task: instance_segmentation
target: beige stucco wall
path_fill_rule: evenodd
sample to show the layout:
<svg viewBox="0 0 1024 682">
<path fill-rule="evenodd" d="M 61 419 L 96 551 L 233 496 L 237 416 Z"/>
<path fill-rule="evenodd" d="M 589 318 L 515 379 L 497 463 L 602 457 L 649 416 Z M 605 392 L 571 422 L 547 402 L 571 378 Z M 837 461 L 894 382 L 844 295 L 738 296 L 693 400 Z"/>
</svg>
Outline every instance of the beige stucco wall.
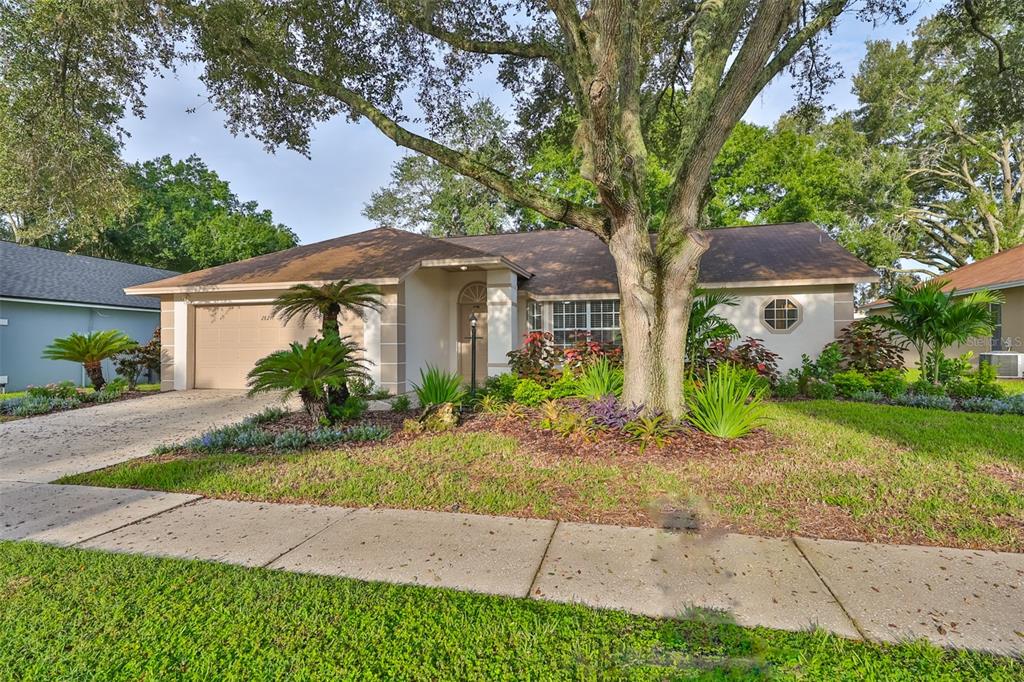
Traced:
<svg viewBox="0 0 1024 682">
<path fill-rule="evenodd" d="M 852 288 L 827 286 L 812 287 L 784 287 L 733 289 L 727 291 L 739 298 L 739 303 L 736 307 L 720 306 L 715 310 L 735 325 L 743 338 L 750 336 L 762 339 L 769 350 L 780 355 L 779 370 L 783 371 L 800 366 L 802 353 L 814 358 L 818 355 L 826 344 L 834 340 L 838 331 L 853 319 Z M 762 311 L 765 305 L 774 298 L 790 298 L 800 307 L 800 319 L 797 325 L 783 332 L 774 331 L 763 322 Z"/>
<path fill-rule="evenodd" d="M 160 312 L 161 346 L 161 391 L 174 390 L 174 301 L 173 296 L 166 295 L 161 297 Z"/>
<path fill-rule="evenodd" d="M 456 369 L 450 362 L 451 351 L 456 339 L 450 332 L 450 299 L 461 289 L 454 280 L 459 279 L 452 273 L 439 269 L 425 269 L 416 272 L 405 280 L 406 302 L 406 326 L 409 337 L 406 346 L 406 371 L 409 384 L 418 383 L 421 370 L 425 371 L 428 365 L 450 371 Z"/>
</svg>

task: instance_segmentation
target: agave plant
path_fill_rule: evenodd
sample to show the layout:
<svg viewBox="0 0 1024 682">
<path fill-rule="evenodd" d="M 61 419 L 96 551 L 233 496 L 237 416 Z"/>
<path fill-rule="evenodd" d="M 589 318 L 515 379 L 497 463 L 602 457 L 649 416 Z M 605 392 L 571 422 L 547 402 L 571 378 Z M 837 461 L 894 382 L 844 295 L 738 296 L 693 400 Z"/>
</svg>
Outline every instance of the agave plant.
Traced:
<svg viewBox="0 0 1024 682">
<path fill-rule="evenodd" d="M 330 336 L 322 339 L 310 339 L 305 345 L 295 342 L 286 350 L 278 351 L 260 359 L 248 375 L 250 395 L 264 392 L 281 391 L 287 396 L 298 394 L 306 411 L 313 419 L 318 421 L 327 416 L 327 406 L 331 399 L 332 394 L 342 390 L 350 380 L 367 378 L 365 361 L 355 356 L 361 350 L 347 337 Z"/>
<path fill-rule="evenodd" d="M 869 320 L 873 324 L 896 333 L 906 339 L 918 352 L 922 375 L 938 384 L 941 361 L 946 349 L 953 345 L 967 341 L 970 337 L 987 336 L 993 332 L 994 321 L 990 306 L 1004 302 L 998 293 L 985 290 L 975 292 L 965 296 L 959 295 L 955 289 L 943 291 L 945 281 L 940 278 L 912 287 L 898 285 L 886 296 L 891 306 L 888 314 L 871 316 Z"/>
<path fill-rule="evenodd" d="M 325 338 L 331 335 L 340 337 L 339 316 L 343 309 L 361 317 L 367 309 L 379 310 L 382 306 L 379 288 L 371 284 L 354 284 L 349 278 L 330 283 L 318 287 L 306 284 L 299 284 L 290 288 L 277 297 L 273 305 L 273 313 L 286 324 L 294 318 L 299 319 L 303 324 L 310 315 L 319 315 L 321 319 L 321 335 Z"/>
<path fill-rule="evenodd" d="M 705 379 L 703 383 L 692 391 L 687 402 L 689 409 L 687 419 L 699 429 L 711 435 L 728 439 L 741 437 L 762 424 L 765 420 L 763 401 L 766 391 L 763 385 L 759 385 L 757 375 L 728 363 L 723 363 Z"/>
<path fill-rule="evenodd" d="M 413 386 L 421 407 L 425 408 L 446 403 L 460 404 L 464 396 L 461 377 L 458 373 L 446 372 L 434 366 L 427 366 L 426 371 L 420 369 L 420 383 Z"/>
<path fill-rule="evenodd" d="M 95 390 L 100 391 L 106 383 L 102 370 L 102 361 L 136 347 L 137 343 L 121 331 L 115 330 L 106 330 L 81 334 L 74 332 L 67 337 L 55 339 L 43 352 L 42 357 L 46 359 L 71 361 L 82 364 Z"/>
</svg>

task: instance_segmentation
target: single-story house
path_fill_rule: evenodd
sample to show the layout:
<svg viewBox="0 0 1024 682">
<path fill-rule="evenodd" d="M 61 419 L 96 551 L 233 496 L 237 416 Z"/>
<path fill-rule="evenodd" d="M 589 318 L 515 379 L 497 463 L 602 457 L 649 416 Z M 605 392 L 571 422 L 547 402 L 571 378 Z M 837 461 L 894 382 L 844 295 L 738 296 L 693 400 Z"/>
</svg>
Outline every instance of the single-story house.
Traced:
<svg viewBox="0 0 1024 682">
<path fill-rule="evenodd" d="M 944 282 L 943 291 L 956 290 L 958 294 L 968 294 L 982 290 L 990 290 L 1000 293 L 1004 299 L 1004 303 L 991 306 L 996 322 L 996 328 L 991 336 L 973 338 L 947 350 L 947 357 L 957 357 L 968 352 L 974 353 L 972 360 L 976 365 L 981 353 L 998 352 L 1024 353 L 1024 245 L 1020 245 L 936 277 Z M 881 299 L 867 305 L 869 311 L 884 314 L 889 305 L 886 300 Z M 904 356 L 909 367 L 919 362 L 916 351 L 911 348 Z"/>
<path fill-rule="evenodd" d="M 507 353 L 518 347 L 528 330 L 550 331 L 559 343 L 568 343 L 579 329 L 610 342 L 619 335 L 619 291 L 613 262 L 606 245 L 590 233 L 577 230 L 544 231 L 439 239 L 390 228 L 379 228 L 128 288 L 129 295 L 160 296 L 162 338 L 165 350 L 163 389 L 244 388 L 247 373 L 259 358 L 294 341 L 304 341 L 319 330 L 318 319 L 284 325 L 272 315 L 272 300 L 295 283 L 319 284 L 344 278 L 380 285 L 385 306 L 381 311 L 343 320 L 343 330 L 365 348 L 375 382 L 394 393 L 407 392 L 427 365 L 471 375 L 470 317 L 475 314 L 478 320 L 477 379 L 507 371 Z M 782 356 L 782 368 L 797 366 L 803 353 L 814 355 L 854 318 L 854 286 L 878 280 L 875 272 L 810 223 L 711 230 L 709 251 L 702 260 L 700 286 L 727 289 L 739 296 L 741 305 L 722 311 L 743 334 L 765 339 L 767 346 Z"/>
<path fill-rule="evenodd" d="M 0 241 L 0 384 L 6 384 L 6 390 L 20 390 L 27 386 L 69 380 L 81 385 L 88 383 L 81 366 L 75 363 L 42 359 L 42 352 L 54 339 L 75 332 L 83 333 L 111 329 L 121 330 L 141 343 L 148 342 L 159 324 L 159 298 L 126 295 L 123 289 L 179 274 L 171 271 Z M 108 361 L 104 370 L 108 377 L 113 373 Z"/>
</svg>

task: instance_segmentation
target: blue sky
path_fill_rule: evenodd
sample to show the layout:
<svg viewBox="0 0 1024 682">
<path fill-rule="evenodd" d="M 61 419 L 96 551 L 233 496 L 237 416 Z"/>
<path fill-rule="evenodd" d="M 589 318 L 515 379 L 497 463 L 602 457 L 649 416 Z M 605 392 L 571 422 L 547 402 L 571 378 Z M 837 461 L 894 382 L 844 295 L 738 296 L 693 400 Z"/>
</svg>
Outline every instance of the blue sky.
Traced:
<svg viewBox="0 0 1024 682">
<path fill-rule="evenodd" d="M 167 153 L 178 160 L 195 153 L 226 180 L 242 200 L 255 200 L 296 232 L 303 244 L 362 230 L 373 225 L 360 214 L 372 191 L 389 181 L 390 166 L 405 153 L 366 122 L 352 124 L 340 116 L 314 130 L 310 159 L 283 148 L 272 154 L 265 151 L 262 144 L 254 139 L 232 136 L 224 126 L 224 117 L 208 102 L 196 68 L 187 65 L 174 74 L 152 80 L 148 91 L 146 117 L 124 122 L 131 136 L 126 142 L 124 156 L 130 161 L 147 160 Z M 906 26 L 884 25 L 874 27 L 847 17 L 829 39 L 831 54 L 842 66 L 847 77 L 834 85 L 825 101 L 840 110 L 856 105 L 849 81 L 864 53 L 864 41 L 874 39 L 904 40 L 932 1 L 921 0 L 922 9 Z M 789 81 L 783 77 L 772 83 L 756 100 L 744 118 L 752 122 L 770 124 L 792 105 L 793 97 Z M 502 105 L 509 100 L 502 92 L 482 92 Z"/>
</svg>

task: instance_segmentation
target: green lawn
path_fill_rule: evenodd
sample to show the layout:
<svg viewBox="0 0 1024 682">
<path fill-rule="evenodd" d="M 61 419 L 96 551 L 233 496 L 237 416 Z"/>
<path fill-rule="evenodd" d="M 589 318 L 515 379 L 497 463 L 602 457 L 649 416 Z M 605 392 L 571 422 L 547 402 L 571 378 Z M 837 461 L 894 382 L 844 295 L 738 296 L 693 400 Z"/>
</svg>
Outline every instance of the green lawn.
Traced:
<svg viewBox="0 0 1024 682">
<path fill-rule="evenodd" d="M 613 450 L 601 457 L 580 457 L 568 441 L 555 454 L 532 451 L 511 435 L 492 430 L 429 436 L 410 443 L 265 456 L 225 453 L 191 457 L 173 455 L 140 459 L 95 472 L 68 477 L 60 482 L 190 492 L 216 497 L 365 507 L 374 506 L 444 510 L 636 525 L 660 525 L 667 513 L 697 508 L 709 523 L 753 534 L 780 535 L 795 532 L 809 536 L 1024 551 L 1024 417 L 972 414 L 845 402 L 801 401 L 769 404 L 769 431 L 776 437 L 769 447 L 706 457 L 626 456 Z"/>
<path fill-rule="evenodd" d="M 0 542 L 0 675 L 4 679 L 195 680 L 452 679 L 737 679 L 1020 680 L 1024 673 L 1020 662 L 977 654 L 942 650 L 922 643 L 882 646 L 848 641 L 819 632 L 797 633 L 741 628 L 712 617 L 687 621 L 664 621 L 581 607 L 229 566 L 54 548 L 30 543 Z"/>
</svg>

